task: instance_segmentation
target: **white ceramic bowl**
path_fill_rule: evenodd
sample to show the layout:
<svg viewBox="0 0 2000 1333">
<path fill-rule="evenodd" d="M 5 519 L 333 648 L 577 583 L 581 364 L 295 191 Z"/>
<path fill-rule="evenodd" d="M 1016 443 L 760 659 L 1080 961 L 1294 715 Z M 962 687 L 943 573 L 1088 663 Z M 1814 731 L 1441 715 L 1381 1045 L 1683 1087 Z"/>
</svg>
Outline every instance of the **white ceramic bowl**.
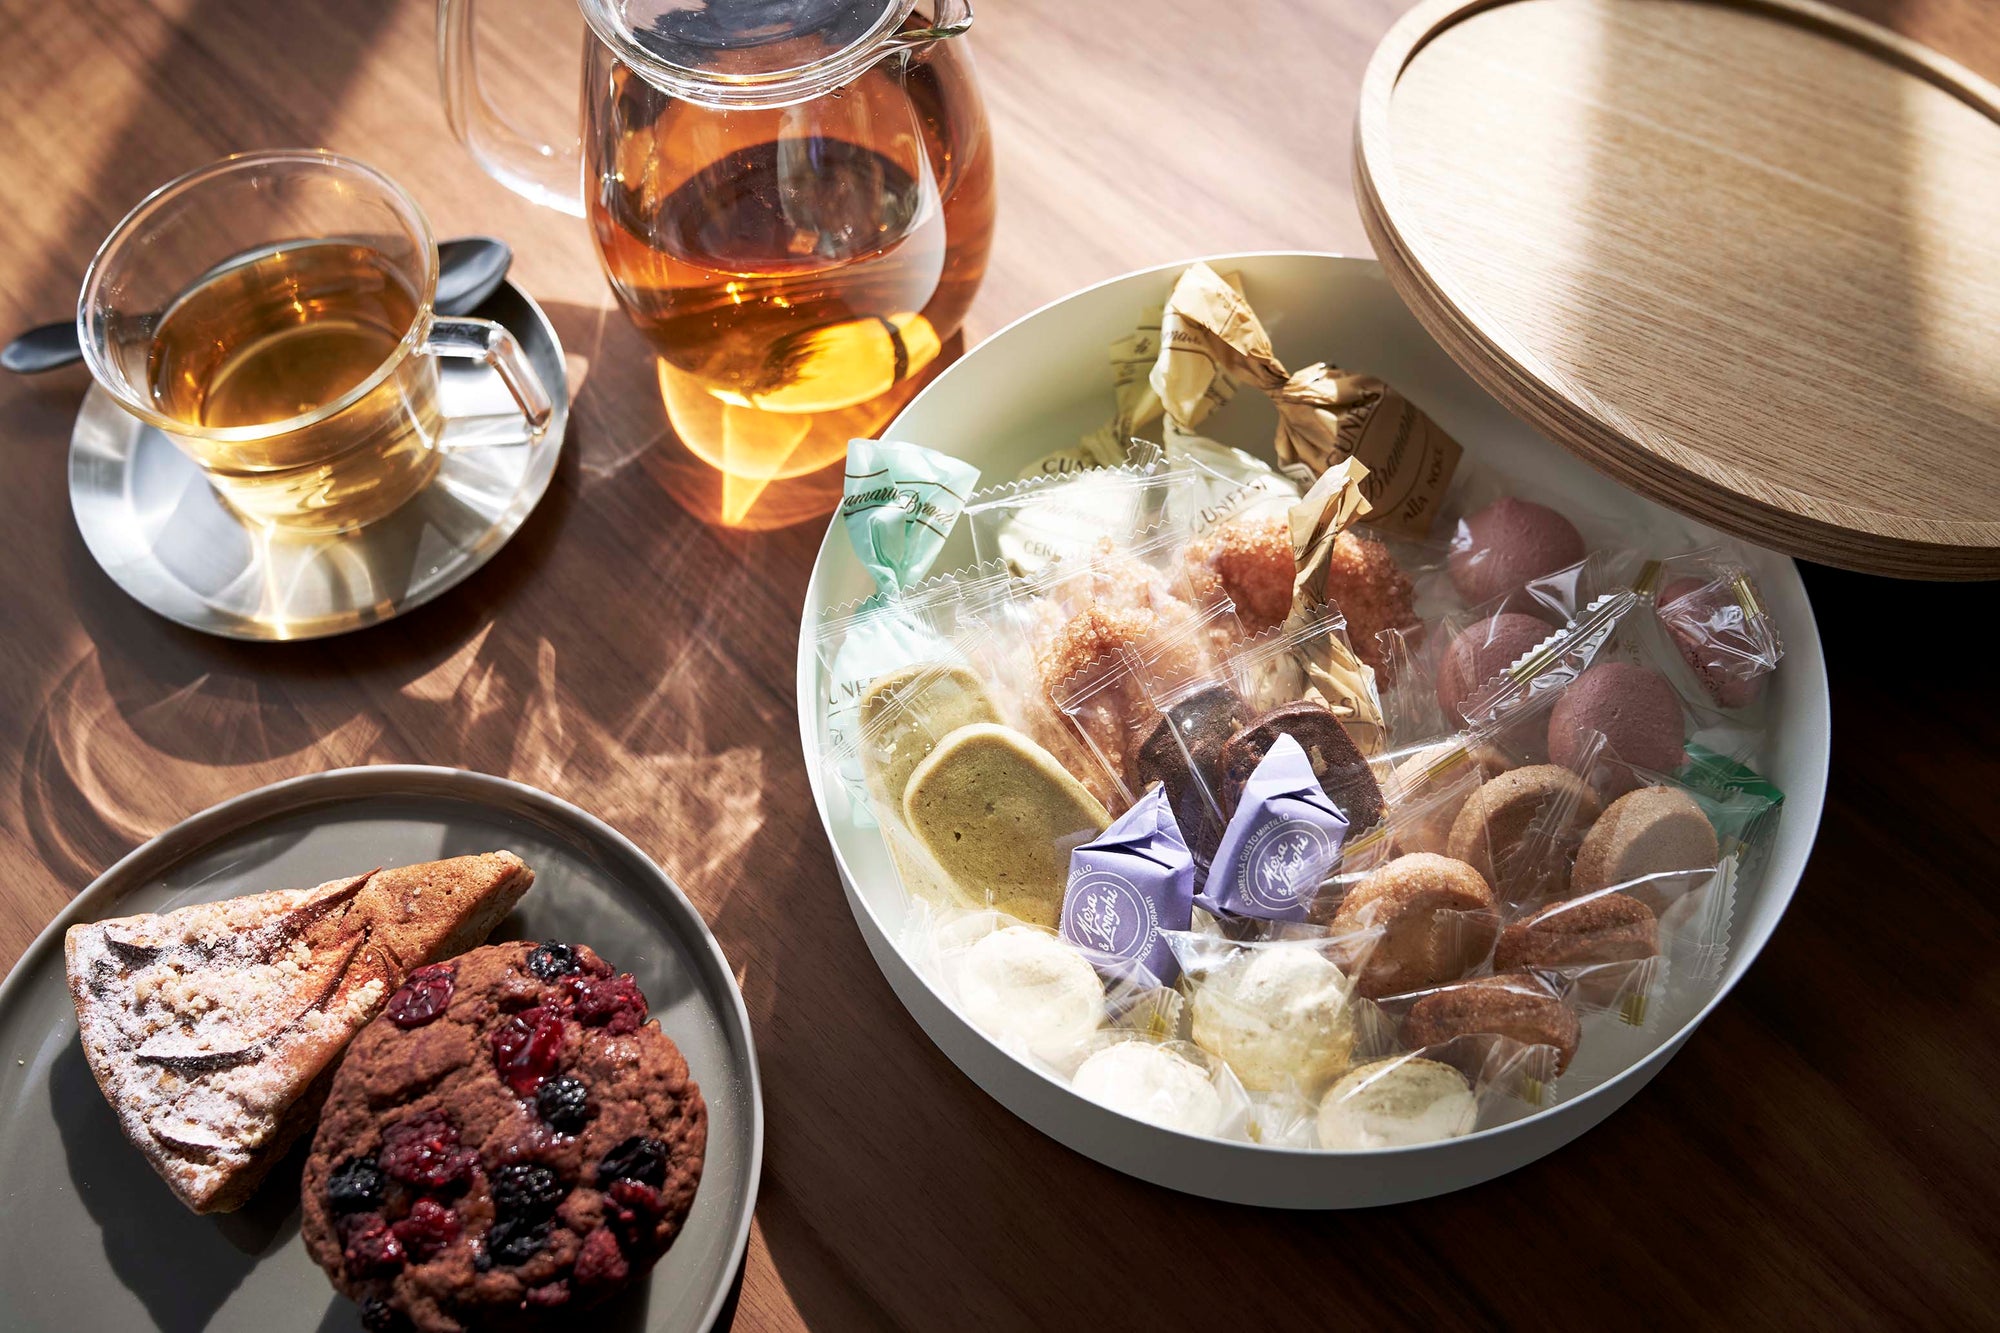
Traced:
<svg viewBox="0 0 2000 1333">
<path fill-rule="evenodd" d="M 1717 993 L 1681 1026 L 1622 1051 L 1606 1051 L 1603 1082 L 1537 1115 L 1446 1142 L 1368 1153 L 1320 1153 L 1200 1138 L 1165 1130 L 1098 1106 L 1003 1052 L 964 1020 L 897 950 L 906 904 L 878 831 L 856 825 L 828 799 L 821 770 L 822 688 L 812 640 L 822 611 L 873 591 L 837 521 L 822 544 L 804 609 L 798 665 L 801 728 L 815 798 L 853 914 L 875 959 L 897 995 L 936 1044 L 985 1091 L 1049 1136 L 1109 1166 L 1175 1189 L 1237 1202 L 1302 1209 L 1365 1206 L 1430 1196 L 1470 1185 L 1524 1165 L 1583 1133 L 1639 1091 L 1747 970 L 1788 906 L 1806 863 L 1823 805 L 1828 758 L 1829 709 L 1821 644 L 1794 562 L 1773 552 L 1753 552 L 1754 572 L 1785 636 L 1787 655 L 1768 695 L 1772 736 L 1764 769 L 1787 798 L 1765 874 L 1738 902 L 1727 969 Z M 1576 515 L 1684 531 L 1690 539 L 1716 535 L 1618 487 L 1517 421 L 1475 385 L 1422 329 L 1373 262 L 1308 252 L 1213 256 L 1212 266 L 1238 272 L 1285 365 L 1295 369 L 1318 360 L 1379 375 L 1398 387 L 1484 463 L 1517 480 L 1521 490 Z M 1102 424 L 1111 409 L 1108 345 L 1163 302 L 1184 263 L 1124 275 L 1073 294 L 1016 322 L 967 354 L 912 402 L 884 435 L 952 453 L 980 465 L 985 483 L 1010 479 L 1028 462 Z M 1260 394 L 1247 389 L 1205 425 L 1205 433 L 1268 456 L 1274 416 Z M 939 573 L 971 562 L 963 524 L 935 568 Z M 1571 1077 L 1590 1078 L 1588 1042 Z"/>
</svg>

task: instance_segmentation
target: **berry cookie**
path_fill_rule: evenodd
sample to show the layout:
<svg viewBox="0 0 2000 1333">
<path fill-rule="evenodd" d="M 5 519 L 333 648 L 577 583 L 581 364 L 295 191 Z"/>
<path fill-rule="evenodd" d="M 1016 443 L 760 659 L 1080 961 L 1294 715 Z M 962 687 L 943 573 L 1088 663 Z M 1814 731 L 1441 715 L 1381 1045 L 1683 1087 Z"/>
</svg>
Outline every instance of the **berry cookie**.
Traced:
<svg viewBox="0 0 2000 1333">
<path fill-rule="evenodd" d="M 706 1107 L 678 1049 L 648 1017 L 647 1001 L 629 974 L 618 974 L 588 947 L 520 942 L 490 946 L 415 971 L 352 1045 L 333 1082 L 303 1177 L 303 1235 L 309 1251 L 340 1291 L 359 1302 L 368 1329 L 452 1333 L 474 1329 L 535 1328 L 545 1316 L 594 1304 L 642 1275 L 674 1241 L 697 1193 L 706 1140 Z"/>
</svg>

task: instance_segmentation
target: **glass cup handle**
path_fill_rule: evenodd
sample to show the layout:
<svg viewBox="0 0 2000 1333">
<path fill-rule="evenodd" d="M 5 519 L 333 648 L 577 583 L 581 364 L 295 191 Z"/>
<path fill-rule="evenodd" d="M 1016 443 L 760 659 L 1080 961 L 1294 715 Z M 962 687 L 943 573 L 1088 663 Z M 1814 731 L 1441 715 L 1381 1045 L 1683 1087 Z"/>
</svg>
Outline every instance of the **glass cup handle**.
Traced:
<svg viewBox="0 0 2000 1333">
<path fill-rule="evenodd" d="M 438 69 L 448 123 L 454 133 L 488 174 L 522 196 L 573 216 L 584 217 L 581 139 L 574 135 L 566 143 L 544 144 L 518 130 L 490 97 L 479 77 L 475 31 L 477 0 L 437 0 Z"/>
<path fill-rule="evenodd" d="M 553 405 L 539 377 L 512 333 L 494 320 L 467 317 L 436 317 L 424 346 L 428 354 L 476 360 L 497 372 L 535 435 L 539 439 L 553 413 Z"/>
</svg>

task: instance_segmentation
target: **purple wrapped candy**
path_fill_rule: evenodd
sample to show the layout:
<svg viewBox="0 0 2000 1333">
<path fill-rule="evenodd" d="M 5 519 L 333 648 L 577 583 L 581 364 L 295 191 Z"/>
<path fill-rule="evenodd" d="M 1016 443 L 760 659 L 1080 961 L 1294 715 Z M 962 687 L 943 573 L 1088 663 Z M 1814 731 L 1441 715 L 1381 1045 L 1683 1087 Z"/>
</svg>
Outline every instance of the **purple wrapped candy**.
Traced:
<svg viewBox="0 0 2000 1333">
<path fill-rule="evenodd" d="M 1130 977 L 1142 968 L 1162 984 L 1172 984 L 1180 969 L 1161 932 L 1188 930 L 1192 923 L 1194 865 L 1190 851 L 1176 823 L 1164 788 L 1157 784 L 1095 840 L 1073 850 L 1061 917 L 1061 937 L 1083 950 L 1103 970 Z"/>
<path fill-rule="evenodd" d="M 1203 906 L 1216 913 L 1283 921 L 1303 921 L 1320 886 L 1338 865 L 1349 822 L 1324 792 L 1301 745 L 1289 735 L 1280 735 L 1246 782 L 1235 811 L 1223 833 L 1202 894 Z"/>
</svg>

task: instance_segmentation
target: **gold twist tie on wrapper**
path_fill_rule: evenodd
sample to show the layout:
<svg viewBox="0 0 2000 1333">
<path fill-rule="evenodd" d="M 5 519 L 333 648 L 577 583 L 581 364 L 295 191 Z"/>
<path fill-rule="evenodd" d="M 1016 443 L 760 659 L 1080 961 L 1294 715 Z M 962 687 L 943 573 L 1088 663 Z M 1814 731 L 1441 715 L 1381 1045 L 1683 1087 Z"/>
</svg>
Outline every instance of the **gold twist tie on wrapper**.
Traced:
<svg viewBox="0 0 2000 1333">
<path fill-rule="evenodd" d="M 1272 401 L 1280 417 L 1274 444 L 1281 467 L 1302 481 L 1352 457 L 1367 466 L 1371 526 L 1408 537 L 1425 537 L 1441 506 L 1461 454 L 1461 447 L 1414 405 L 1381 380 L 1316 363 L 1290 375 L 1275 356 L 1268 335 L 1244 296 L 1207 265 L 1197 263 L 1181 273 L 1163 314 L 1160 353 L 1149 380 L 1171 424 L 1186 429 L 1199 420 L 1218 378 L 1232 377 L 1252 383 Z"/>
<path fill-rule="evenodd" d="M 1294 609 L 1301 609 L 1325 602 L 1328 566 L 1337 538 L 1353 523 L 1368 516 L 1373 508 L 1365 493 L 1369 470 L 1359 459 L 1349 458 L 1330 466 L 1318 477 L 1304 497 L 1288 510 L 1291 543 L 1295 562 Z"/>
<path fill-rule="evenodd" d="M 1363 492 L 1368 470 L 1358 459 L 1348 458 L 1327 469 L 1288 514 L 1296 571 L 1292 621 L 1303 622 L 1325 603 L 1326 566 L 1336 539 L 1350 524 L 1370 514 L 1371 506 Z M 1386 747 L 1386 735 L 1373 669 L 1361 661 L 1345 638 L 1327 633 L 1302 640 L 1300 657 L 1307 685 L 1307 696 L 1325 705 L 1341 719 L 1363 754 L 1377 754 Z"/>
</svg>

